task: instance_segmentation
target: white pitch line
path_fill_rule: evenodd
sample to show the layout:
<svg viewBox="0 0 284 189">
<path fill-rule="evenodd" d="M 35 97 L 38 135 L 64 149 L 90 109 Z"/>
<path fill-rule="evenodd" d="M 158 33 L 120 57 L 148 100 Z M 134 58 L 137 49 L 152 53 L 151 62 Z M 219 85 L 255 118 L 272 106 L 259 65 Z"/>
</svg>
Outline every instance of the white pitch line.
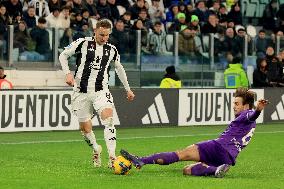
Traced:
<svg viewBox="0 0 284 189">
<path fill-rule="evenodd" d="M 217 136 L 221 133 L 209 133 L 207 134 L 200 134 L 182 135 L 164 135 L 158 136 L 140 137 L 122 137 L 117 139 L 122 140 L 128 140 L 141 139 L 145 139 L 162 138 L 168 138 L 183 137 L 187 137 L 204 136 Z M 14 145 L 29 144 L 33 144 L 50 143 L 60 143 L 77 142 L 81 142 L 84 140 L 73 139 L 75 140 L 56 140 L 38 141 L 34 141 L 16 142 L 6 142 L 0 143 L 0 145 Z M 270 131 L 266 132 L 256 132 L 256 134 L 271 134 L 284 133 L 284 131 Z M 105 140 L 103 139 L 96 139 L 99 140 Z"/>
</svg>

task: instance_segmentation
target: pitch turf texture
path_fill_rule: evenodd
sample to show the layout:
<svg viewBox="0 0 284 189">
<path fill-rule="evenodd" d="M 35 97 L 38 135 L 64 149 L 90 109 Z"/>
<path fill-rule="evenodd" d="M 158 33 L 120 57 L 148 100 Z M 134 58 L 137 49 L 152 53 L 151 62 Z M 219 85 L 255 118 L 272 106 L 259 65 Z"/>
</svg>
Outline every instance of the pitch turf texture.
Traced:
<svg viewBox="0 0 284 189">
<path fill-rule="evenodd" d="M 107 155 L 103 138 L 103 129 L 95 129 L 98 141 L 104 147 L 103 158 L 103 167 L 99 168 L 93 168 L 91 164 L 91 150 L 82 140 L 79 131 L 55 132 L 37 132 L 15 133 L 4 133 L 0 134 L 0 189 L 14 188 L 43 189 L 51 189 L 55 188 L 62 189 L 80 188 L 101 189 L 120 189 L 159 188 L 180 189 L 184 188 L 189 189 L 205 189 L 209 188 L 218 189 L 246 189 L 250 188 L 255 189 L 284 188 L 284 124 L 267 124 L 258 126 L 252 140 L 248 146 L 238 157 L 236 166 L 232 167 L 225 178 L 220 179 L 209 177 L 203 177 L 183 176 L 182 171 L 183 167 L 191 162 L 181 162 L 167 166 L 151 165 L 145 166 L 140 171 L 133 168 L 128 175 L 124 176 L 120 175 L 114 175 L 107 167 Z M 122 148 L 128 149 L 129 151 L 138 155 L 145 155 L 157 152 L 170 151 L 183 148 L 192 143 L 217 137 L 219 133 L 223 131 L 226 126 L 205 126 L 201 127 L 187 127 L 155 128 L 117 129 L 118 142 L 117 147 L 117 151 Z"/>
</svg>

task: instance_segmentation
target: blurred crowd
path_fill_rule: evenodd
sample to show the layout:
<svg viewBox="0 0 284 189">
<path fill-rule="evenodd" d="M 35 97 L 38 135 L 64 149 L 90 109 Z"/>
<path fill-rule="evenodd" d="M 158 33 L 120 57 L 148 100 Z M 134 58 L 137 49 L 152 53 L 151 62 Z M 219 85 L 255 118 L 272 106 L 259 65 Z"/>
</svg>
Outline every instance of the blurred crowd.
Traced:
<svg viewBox="0 0 284 189">
<path fill-rule="evenodd" d="M 255 53 L 258 59 L 257 64 L 258 77 L 261 77 L 262 64 L 266 60 L 265 73 L 268 69 L 268 86 L 278 86 L 283 80 L 283 67 L 284 61 L 283 50 L 277 55 L 275 51 L 277 35 L 281 40 L 280 47 L 284 47 L 284 4 L 279 4 L 277 0 L 271 0 L 266 6 L 261 19 L 262 29 L 257 32 L 256 37 L 252 38 L 250 28 L 243 26 L 243 19 L 241 3 L 237 0 L 185 0 L 181 1 L 175 0 L 0 0 L 0 56 L 7 54 L 8 25 L 14 25 L 14 46 L 19 52 L 19 60 L 29 60 L 33 61 L 50 60 L 52 56 L 50 40 L 50 34 L 46 28 L 58 28 L 64 31 L 60 36 L 59 48 L 63 48 L 78 38 L 92 36 L 97 20 L 104 18 L 108 19 L 112 22 L 113 26 L 110 42 L 116 45 L 123 61 L 128 59 L 136 50 L 133 46 L 137 40 L 136 31 L 141 30 L 141 45 L 142 53 L 148 55 L 169 55 L 173 53 L 173 49 L 167 45 L 167 38 L 178 31 L 178 53 L 183 61 L 198 62 L 203 53 L 209 49 L 208 34 L 214 34 L 214 55 L 219 62 L 225 61 L 225 66 L 233 62 L 233 57 L 243 57 L 243 51 L 246 35 L 248 44 L 248 54 Z M 273 82 L 277 74 L 277 85 Z"/>
</svg>

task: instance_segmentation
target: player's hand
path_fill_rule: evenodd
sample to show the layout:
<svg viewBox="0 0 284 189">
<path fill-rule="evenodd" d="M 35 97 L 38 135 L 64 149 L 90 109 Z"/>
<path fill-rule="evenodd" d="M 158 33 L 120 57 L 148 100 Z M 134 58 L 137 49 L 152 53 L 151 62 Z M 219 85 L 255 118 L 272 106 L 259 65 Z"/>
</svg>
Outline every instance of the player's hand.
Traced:
<svg viewBox="0 0 284 189">
<path fill-rule="evenodd" d="M 127 97 L 128 101 L 130 101 L 134 100 L 135 95 L 134 94 L 130 89 L 128 92 L 127 90 Z"/>
<path fill-rule="evenodd" d="M 74 86 L 74 79 L 72 74 L 70 73 L 69 72 L 66 76 L 66 83 L 70 86 Z"/>
<path fill-rule="evenodd" d="M 256 106 L 256 110 L 261 111 L 262 111 L 267 104 L 269 104 L 269 101 L 264 99 L 260 99 L 260 101 L 259 99 Z"/>
</svg>

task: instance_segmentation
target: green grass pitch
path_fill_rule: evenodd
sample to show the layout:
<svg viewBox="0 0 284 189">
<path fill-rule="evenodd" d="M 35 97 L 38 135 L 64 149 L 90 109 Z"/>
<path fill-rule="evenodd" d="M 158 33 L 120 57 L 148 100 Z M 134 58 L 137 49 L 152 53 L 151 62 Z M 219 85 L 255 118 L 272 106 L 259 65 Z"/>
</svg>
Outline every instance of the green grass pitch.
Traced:
<svg viewBox="0 0 284 189">
<path fill-rule="evenodd" d="M 250 188 L 265 189 L 284 189 L 284 124 L 263 124 L 257 126 L 255 134 L 247 148 L 239 155 L 236 166 L 232 167 L 228 173 L 224 178 L 220 179 L 209 177 L 203 177 L 183 176 L 182 171 L 183 167 L 191 162 L 180 162 L 167 166 L 151 165 L 145 166 L 140 170 L 132 169 L 129 175 L 115 175 L 107 167 L 107 155 L 103 137 L 103 130 L 94 128 L 99 143 L 103 145 L 104 149 L 103 156 L 103 167 L 99 168 L 93 168 L 91 164 L 91 150 L 82 139 L 79 131 L 7 133 L 0 134 L 0 189 L 18 188 L 39 189 L 66 189 L 77 188 L 84 189 L 88 188 L 97 189 L 143 189 L 147 188 L 152 189 L 164 188 L 175 189 L 212 189 L 246 189 Z M 171 151 L 183 148 L 190 144 L 201 141 L 215 138 L 223 131 L 226 126 L 202 126 L 198 127 L 185 127 L 137 128 L 127 129 L 117 127 L 117 153 L 122 148 L 129 150 L 130 152 L 141 156 L 164 151 Z"/>
</svg>

